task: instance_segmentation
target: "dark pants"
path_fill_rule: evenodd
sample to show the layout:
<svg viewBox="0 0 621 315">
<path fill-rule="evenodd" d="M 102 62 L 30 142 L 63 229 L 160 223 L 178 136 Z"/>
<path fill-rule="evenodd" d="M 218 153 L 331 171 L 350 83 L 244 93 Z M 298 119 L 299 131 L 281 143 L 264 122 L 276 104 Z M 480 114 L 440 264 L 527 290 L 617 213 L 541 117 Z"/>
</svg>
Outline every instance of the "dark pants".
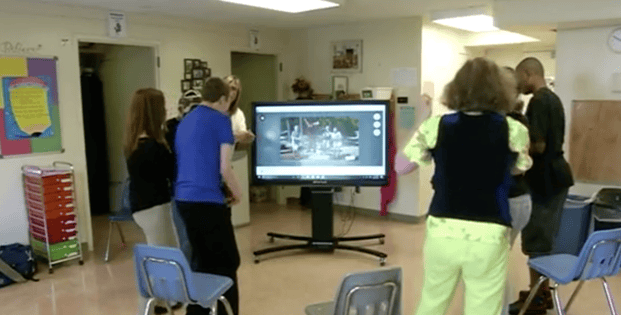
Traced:
<svg viewBox="0 0 621 315">
<path fill-rule="evenodd" d="M 568 192 L 568 188 L 565 188 L 549 196 L 543 196 L 536 193 L 532 193 L 532 210 L 531 217 L 528 224 L 522 231 L 522 250 L 524 254 L 532 258 L 551 254 L 554 247 L 555 238 L 558 232 L 564 205 Z"/>
<path fill-rule="evenodd" d="M 188 236 L 192 249 L 193 271 L 225 276 L 233 279 L 233 285 L 224 295 L 231 305 L 235 314 L 239 314 L 239 301 L 237 279 L 237 270 L 240 264 L 240 258 L 231 221 L 231 209 L 222 204 L 185 202 L 177 201 L 178 208 L 185 223 Z M 196 305 L 188 305 L 186 314 L 209 314 L 208 310 Z M 225 314 L 223 307 L 219 306 L 219 314 Z"/>
</svg>

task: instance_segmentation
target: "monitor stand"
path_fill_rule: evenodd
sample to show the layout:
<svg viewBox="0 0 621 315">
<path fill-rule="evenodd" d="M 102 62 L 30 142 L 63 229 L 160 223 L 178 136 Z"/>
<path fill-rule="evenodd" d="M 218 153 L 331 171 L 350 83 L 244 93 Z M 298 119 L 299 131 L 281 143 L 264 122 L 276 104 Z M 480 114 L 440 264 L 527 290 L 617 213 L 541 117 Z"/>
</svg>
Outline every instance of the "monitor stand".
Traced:
<svg viewBox="0 0 621 315">
<path fill-rule="evenodd" d="M 385 265 L 387 254 L 382 252 L 361 247 L 344 245 L 340 242 L 358 241 L 375 239 L 379 239 L 380 244 L 384 244 L 385 234 L 379 234 L 349 237 L 333 237 L 333 196 L 334 188 L 327 190 L 312 190 L 311 208 L 312 208 L 312 237 L 282 234 L 269 232 L 267 235 L 272 243 L 275 238 L 307 242 L 305 244 L 280 246 L 259 250 L 253 253 L 255 257 L 254 262 L 259 263 L 259 256 L 270 253 L 289 250 L 302 249 L 331 252 L 337 249 L 361 252 L 379 257 L 379 261 L 381 266 Z"/>
</svg>

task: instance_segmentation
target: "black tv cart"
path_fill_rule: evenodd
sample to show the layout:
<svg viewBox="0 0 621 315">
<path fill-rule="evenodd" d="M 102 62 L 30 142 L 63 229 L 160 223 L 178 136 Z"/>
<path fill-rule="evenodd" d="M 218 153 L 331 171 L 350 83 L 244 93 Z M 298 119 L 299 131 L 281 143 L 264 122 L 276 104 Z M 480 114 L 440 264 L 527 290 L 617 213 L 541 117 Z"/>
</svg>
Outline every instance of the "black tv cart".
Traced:
<svg viewBox="0 0 621 315">
<path fill-rule="evenodd" d="M 305 244 L 278 246 L 259 250 L 254 252 L 254 262 L 259 264 L 259 256 L 270 253 L 290 250 L 301 249 L 330 252 L 336 249 L 355 251 L 377 256 L 381 266 L 385 265 L 387 254 L 382 252 L 361 247 L 344 245 L 340 242 L 360 241 L 364 240 L 379 239 L 380 244 L 384 244 L 385 234 L 378 234 L 349 237 L 333 237 L 333 198 L 334 188 L 327 190 L 312 190 L 311 208 L 312 210 L 312 236 L 299 236 L 269 232 L 267 235 L 272 243 L 275 238 L 299 241 L 305 242 Z"/>
</svg>

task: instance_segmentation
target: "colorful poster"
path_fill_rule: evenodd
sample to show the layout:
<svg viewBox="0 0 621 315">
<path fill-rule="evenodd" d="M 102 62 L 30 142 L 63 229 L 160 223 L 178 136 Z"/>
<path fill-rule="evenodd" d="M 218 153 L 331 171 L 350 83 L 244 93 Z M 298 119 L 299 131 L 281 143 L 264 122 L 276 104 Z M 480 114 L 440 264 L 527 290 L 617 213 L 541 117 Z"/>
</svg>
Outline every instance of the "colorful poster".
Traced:
<svg viewBox="0 0 621 315">
<path fill-rule="evenodd" d="M 38 76 L 34 77 L 4 77 L 2 81 L 3 85 L 4 103 L 4 119 L 6 136 L 8 140 L 16 140 L 34 138 L 41 138 L 52 137 L 54 133 L 51 114 L 53 109 L 52 107 L 53 99 L 50 88 L 51 79 L 47 76 Z"/>
</svg>

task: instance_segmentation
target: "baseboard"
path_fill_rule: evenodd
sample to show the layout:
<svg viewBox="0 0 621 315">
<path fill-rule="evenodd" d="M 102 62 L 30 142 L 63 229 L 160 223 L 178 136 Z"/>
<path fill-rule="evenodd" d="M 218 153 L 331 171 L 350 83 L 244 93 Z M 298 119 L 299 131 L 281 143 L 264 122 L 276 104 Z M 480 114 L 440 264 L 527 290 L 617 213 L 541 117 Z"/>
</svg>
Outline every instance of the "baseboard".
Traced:
<svg viewBox="0 0 621 315">
<path fill-rule="evenodd" d="M 379 211 L 375 210 L 348 206 L 335 204 L 333 207 L 334 211 L 342 211 L 340 212 L 348 211 L 351 209 L 357 214 L 370 217 L 379 217 L 386 220 L 402 222 L 415 224 L 424 223 L 426 216 L 413 216 L 401 214 L 393 213 L 389 213 L 385 216 L 379 216 Z"/>
</svg>

